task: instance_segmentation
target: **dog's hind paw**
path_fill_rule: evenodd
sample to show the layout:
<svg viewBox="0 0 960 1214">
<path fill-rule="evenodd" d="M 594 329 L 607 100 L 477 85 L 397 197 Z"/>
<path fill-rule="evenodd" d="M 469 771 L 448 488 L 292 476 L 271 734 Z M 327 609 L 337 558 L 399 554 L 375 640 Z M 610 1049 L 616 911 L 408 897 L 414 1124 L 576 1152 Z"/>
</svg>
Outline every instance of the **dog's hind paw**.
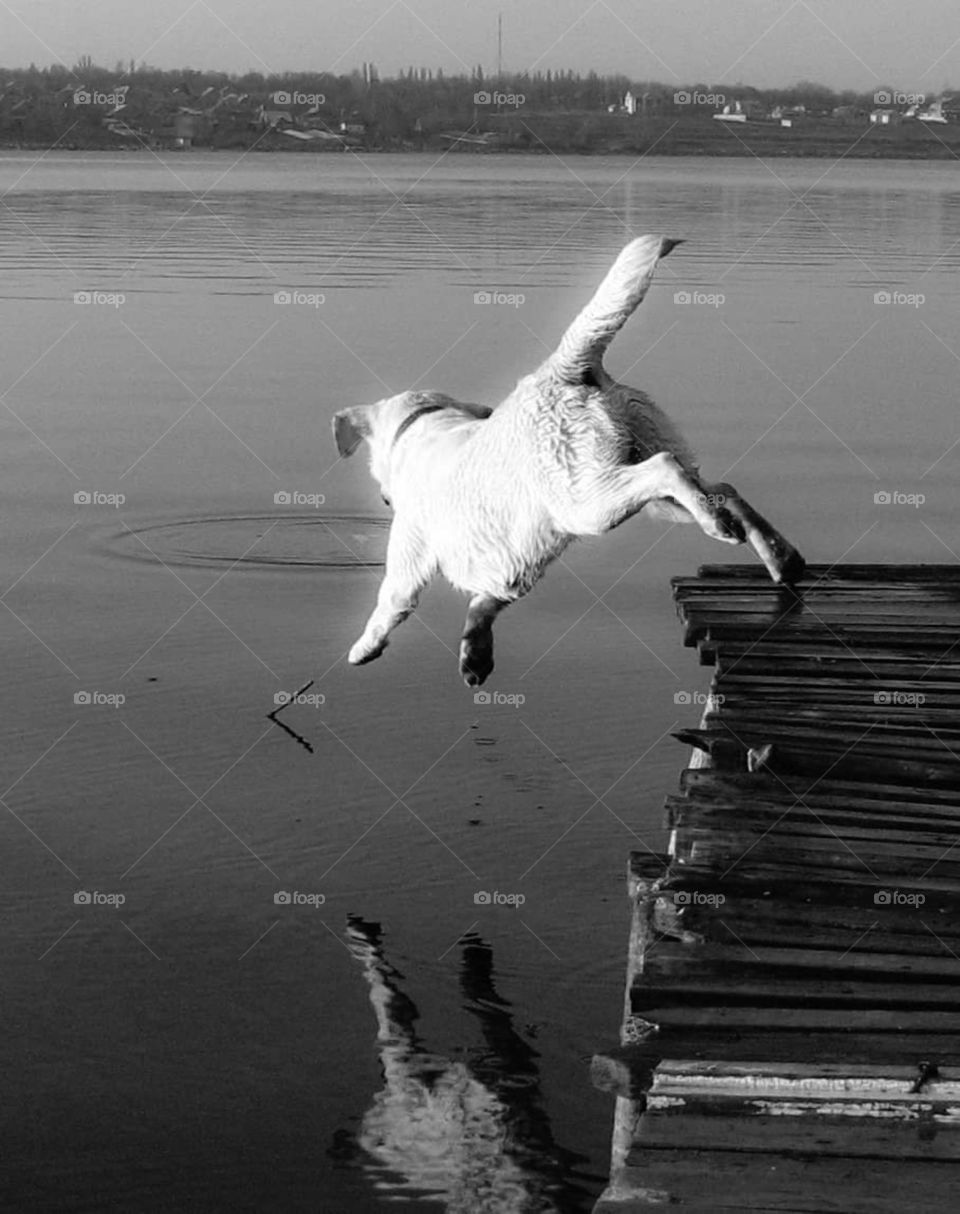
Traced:
<svg viewBox="0 0 960 1214">
<path fill-rule="evenodd" d="M 736 544 L 741 544 L 745 542 L 747 537 L 743 524 L 733 513 L 724 507 L 720 507 L 716 512 L 714 537 L 724 542 Z"/>
<path fill-rule="evenodd" d="M 803 577 L 806 566 L 806 562 L 800 553 L 784 541 L 784 550 L 777 552 L 776 564 L 772 568 L 768 567 L 774 582 L 790 585 L 798 581 Z"/>
<path fill-rule="evenodd" d="M 733 544 L 743 543 L 747 538 L 744 526 L 733 510 L 722 504 L 705 505 L 707 495 L 701 495 L 696 509 L 691 509 L 695 520 L 707 536 L 718 541 Z"/>
</svg>

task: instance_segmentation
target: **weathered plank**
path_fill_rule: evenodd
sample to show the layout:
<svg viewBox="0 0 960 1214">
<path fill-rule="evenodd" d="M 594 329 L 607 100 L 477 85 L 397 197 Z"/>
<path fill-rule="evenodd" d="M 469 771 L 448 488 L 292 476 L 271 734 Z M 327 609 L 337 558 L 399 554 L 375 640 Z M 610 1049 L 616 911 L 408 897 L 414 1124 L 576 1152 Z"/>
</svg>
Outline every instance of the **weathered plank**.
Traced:
<svg viewBox="0 0 960 1214">
<path fill-rule="evenodd" d="M 831 805 L 867 808 L 879 812 L 884 804 L 897 808 L 923 805 L 928 806 L 956 807 L 960 813 L 960 789 L 936 788 L 921 786 L 913 788 L 870 781 L 845 781 L 833 776 L 813 782 L 792 776 L 774 777 L 758 773 L 726 773 L 707 768 L 689 767 L 680 773 L 681 790 L 690 793 L 700 789 L 711 795 L 720 791 L 737 796 L 753 794 L 760 799 L 790 794 L 802 798 L 804 803 L 814 808 Z"/>
<path fill-rule="evenodd" d="M 831 774 L 842 779 L 878 779 L 889 784 L 931 785 L 953 789 L 960 788 L 960 758 L 954 758 L 949 747 L 941 743 L 939 749 L 927 748 L 915 758 L 905 740 L 872 744 L 865 728 L 859 737 L 823 729 L 815 734 L 807 732 L 802 739 L 793 732 L 773 737 L 771 729 L 745 726 L 735 737 L 721 729 L 682 730 L 672 736 L 708 752 L 725 765 L 745 769 L 751 760 L 750 751 L 773 743 L 773 753 L 760 759 L 772 773 L 804 775 L 817 778 Z"/>
<path fill-rule="evenodd" d="M 930 582 L 947 585 L 960 583 L 960 564 L 864 564 L 841 565 L 808 565 L 804 577 L 796 584 L 800 589 L 813 582 L 829 582 L 833 584 L 867 582 L 880 586 Z M 765 572 L 755 564 L 704 565 L 698 568 L 697 579 L 726 579 L 740 583 L 745 581 L 768 586 L 772 584 Z"/>
<path fill-rule="evenodd" d="M 642 1040 L 607 1051 L 601 1055 L 646 1075 L 643 1091 L 648 1092 L 654 1070 L 667 1059 L 682 1057 L 704 1064 L 716 1065 L 719 1058 L 725 1066 L 740 1063 L 752 1070 L 765 1065 L 783 1066 L 804 1064 L 815 1058 L 819 1066 L 834 1064 L 842 1071 L 869 1068 L 904 1066 L 918 1074 L 932 1058 L 943 1068 L 960 1066 L 960 1037 L 953 1031 L 937 1034 L 866 1032 L 852 1034 L 844 1030 L 798 1031 L 759 1026 L 748 1033 L 738 1033 L 712 1027 L 664 1024 Z"/>
<path fill-rule="evenodd" d="M 905 1110 L 878 1102 L 869 1115 L 854 1119 L 842 1111 L 845 1101 L 825 1100 L 813 1103 L 805 1116 L 799 1100 L 788 1112 L 780 1106 L 765 1114 L 740 1104 L 726 1110 L 695 1103 L 669 1112 L 650 1103 L 639 1125 L 636 1143 L 636 1152 L 672 1146 L 679 1134 L 691 1150 L 723 1150 L 781 1156 L 815 1155 L 819 1161 L 825 1157 L 942 1161 L 960 1161 L 960 1138 L 947 1105 L 918 1101 Z"/>
<path fill-rule="evenodd" d="M 698 1150 L 680 1140 L 670 1146 L 632 1151 L 610 1197 L 605 1196 L 595 1208 L 595 1214 L 631 1214 L 664 1209 L 733 1214 L 788 1212 L 795 1214 L 942 1214 L 954 1208 L 960 1185 L 960 1164 L 942 1160 L 933 1167 L 925 1160 L 874 1158 L 819 1157 L 813 1144 L 797 1155 L 745 1153 L 732 1149 Z"/>
<path fill-rule="evenodd" d="M 698 645 L 701 662 L 715 664 L 709 709 L 698 727 L 676 733 L 700 755 L 681 776 L 681 793 L 665 803 L 670 857 L 632 856 L 629 885 L 635 908 L 622 1045 L 595 1058 L 595 1080 L 618 1094 L 615 1172 L 597 1213 L 673 1207 L 695 1210 L 875 1212 L 952 1209 L 960 1186 L 960 1068 L 960 987 L 960 564 L 952 566 L 811 566 L 796 587 L 776 587 L 757 566 L 709 566 L 672 584 L 686 643 Z"/>
<path fill-rule="evenodd" d="M 914 842 L 918 832 L 923 832 L 928 843 L 950 846 L 960 838 L 960 816 L 953 807 L 926 806 L 918 803 L 896 804 L 877 802 L 859 807 L 820 803 L 812 805 L 813 797 L 803 798 L 785 792 L 781 799 L 762 799 L 720 794 L 713 796 L 692 795 L 668 797 L 665 803 L 665 825 L 670 829 L 687 826 L 702 828 L 710 824 L 717 831 L 728 829 L 734 823 L 740 828 L 766 830 L 794 834 L 824 834 L 831 832 L 844 838 L 886 838 Z"/>
</svg>

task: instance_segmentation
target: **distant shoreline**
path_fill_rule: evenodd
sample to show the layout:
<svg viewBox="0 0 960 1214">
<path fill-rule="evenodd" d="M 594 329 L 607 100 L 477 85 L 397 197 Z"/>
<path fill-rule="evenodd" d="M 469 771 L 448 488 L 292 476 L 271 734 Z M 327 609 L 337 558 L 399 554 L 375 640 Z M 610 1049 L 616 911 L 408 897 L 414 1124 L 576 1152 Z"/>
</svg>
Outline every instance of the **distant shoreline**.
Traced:
<svg viewBox="0 0 960 1214">
<path fill-rule="evenodd" d="M 58 151 L 139 152 L 175 152 L 183 156 L 210 151 L 257 153 L 287 152 L 302 155 L 404 153 L 484 156 L 497 155 L 657 156 L 927 160 L 960 160 L 960 124 L 944 124 L 934 131 L 925 124 L 910 121 L 887 129 L 811 119 L 785 130 L 774 123 L 753 122 L 726 124 L 706 116 L 675 121 L 589 113 L 553 115 L 490 115 L 481 134 L 452 130 L 443 135 L 433 134 L 416 141 L 354 140 L 349 146 L 295 142 L 280 134 L 195 141 L 190 148 L 175 148 L 164 138 L 143 142 L 105 137 L 55 142 L 0 140 L 0 150 L 51 153 Z M 486 143 L 469 142 L 480 137 L 488 139 Z"/>
<path fill-rule="evenodd" d="M 449 155 L 483 158 L 493 156 L 529 157 L 572 156 L 585 159 L 605 157 L 644 158 L 648 156 L 668 158 L 737 159 L 762 159 L 774 157 L 781 160 L 832 159 L 871 161 L 941 162 L 960 158 L 949 151 L 903 149 L 868 151 L 840 155 L 831 147 L 807 147 L 802 148 L 766 148 L 761 152 L 723 148 L 657 148 L 646 151 L 613 147 L 600 147 L 590 150 L 563 147 L 550 149 L 497 147 L 469 150 L 447 149 Z M 245 148 L 234 146 L 198 146 L 188 149 L 164 147 L 83 145 L 21 145 L 0 143 L 0 152 L 35 152 L 47 156 L 60 152 L 68 153 L 87 152 L 126 156 L 174 155 L 187 160 L 209 153 L 245 152 L 258 155 L 291 154 L 307 158 L 352 154 L 360 156 L 383 155 L 431 155 L 443 151 L 442 146 L 408 147 L 359 147 L 347 149 L 304 149 L 294 146 Z"/>
</svg>

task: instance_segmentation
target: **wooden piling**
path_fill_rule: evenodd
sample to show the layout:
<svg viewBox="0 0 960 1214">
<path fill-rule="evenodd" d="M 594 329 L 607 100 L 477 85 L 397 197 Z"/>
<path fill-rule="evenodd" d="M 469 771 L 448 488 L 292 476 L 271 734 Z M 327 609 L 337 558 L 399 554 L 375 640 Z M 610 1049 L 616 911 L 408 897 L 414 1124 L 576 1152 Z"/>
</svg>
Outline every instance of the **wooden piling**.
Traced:
<svg viewBox="0 0 960 1214">
<path fill-rule="evenodd" d="M 713 669 L 708 706 L 699 727 L 676 734 L 694 748 L 679 789 L 665 804 L 666 855 L 631 854 L 628 887 L 633 906 L 624 1019 L 619 1046 L 593 1058 L 593 1081 L 616 1095 L 611 1181 L 594 1214 L 628 1214 L 666 1207 L 704 1211 L 840 1211 L 847 1214 L 949 1210 L 960 1191 L 960 566 L 811 566 L 796 587 L 778 587 L 753 566 L 708 566 L 672 584 L 685 639 Z"/>
</svg>

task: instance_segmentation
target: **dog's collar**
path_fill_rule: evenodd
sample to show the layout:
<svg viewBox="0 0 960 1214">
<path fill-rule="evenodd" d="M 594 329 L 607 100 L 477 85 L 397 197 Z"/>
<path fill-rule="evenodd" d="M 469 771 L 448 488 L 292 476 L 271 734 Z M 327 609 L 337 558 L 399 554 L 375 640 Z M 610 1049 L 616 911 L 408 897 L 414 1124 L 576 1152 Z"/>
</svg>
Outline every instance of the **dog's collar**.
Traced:
<svg viewBox="0 0 960 1214">
<path fill-rule="evenodd" d="M 400 424 L 393 438 L 391 446 L 395 446 L 399 440 L 409 427 L 422 416 L 434 412 L 444 409 L 446 406 L 435 404 L 420 406 L 408 415 Z"/>
</svg>

